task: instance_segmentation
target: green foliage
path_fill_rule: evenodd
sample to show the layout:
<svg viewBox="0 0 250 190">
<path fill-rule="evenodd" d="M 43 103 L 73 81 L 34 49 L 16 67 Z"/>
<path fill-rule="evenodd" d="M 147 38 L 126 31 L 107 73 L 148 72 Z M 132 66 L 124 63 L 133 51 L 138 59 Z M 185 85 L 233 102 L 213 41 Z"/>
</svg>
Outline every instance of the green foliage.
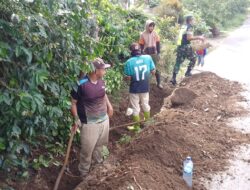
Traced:
<svg viewBox="0 0 250 190">
<path fill-rule="evenodd" d="M 247 15 L 244 13 L 242 14 L 238 14 L 234 16 L 236 17 L 232 18 L 233 19 L 229 22 L 231 23 L 225 23 L 223 27 L 222 26 L 222 30 L 232 29 L 236 27 L 239 27 L 246 19 Z"/>
<path fill-rule="evenodd" d="M 212 31 L 221 26 L 223 26 L 227 23 L 230 23 L 233 18 L 238 14 L 246 13 L 247 9 L 249 5 L 249 1 L 247 0 L 224 0 L 218 1 L 198 0 L 200 1 L 192 0 L 183 0 L 183 3 L 185 7 L 189 10 L 193 12 L 197 12 L 197 11 L 201 13 L 201 16 L 212 29 Z"/>
<path fill-rule="evenodd" d="M 148 6 L 151 8 L 156 7 L 158 4 L 159 6 L 160 0 L 148 0 Z"/>
<path fill-rule="evenodd" d="M 104 159 L 107 159 L 110 153 L 107 147 L 108 146 L 103 146 L 102 151 L 102 155 Z"/>
<path fill-rule="evenodd" d="M 120 90 L 123 82 L 123 77 L 122 72 L 120 72 L 116 70 L 108 70 L 105 76 L 106 86 L 107 84 L 106 92 L 109 93 L 119 90 Z"/>
<path fill-rule="evenodd" d="M 208 26 L 204 18 L 202 18 L 202 13 L 198 11 L 195 12 L 191 14 L 193 15 L 195 19 L 194 32 L 195 35 L 204 35 L 208 36 L 210 35 L 210 31 L 211 27 Z M 187 15 L 191 13 L 187 10 L 184 10 L 185 15 Z"/>
<path fill-rule="evenodd" d="M 22 9 L 22 6 L 18 6 L 18 3 L 17 5 L 16 0 L 4 1 L 6 0 L 1 0 L 0 3 L 0 18 L 3 19 L 10 21 L 11 19 L 11 15 Z"/>
<path fill-rule="evenodd" d="M 178 0 L 161 0 L 161 1 L 158 7 L 157 7 L 155 12 L 158 16 L 162 17 L 166 16 L 164 17 L 172 17 L 176 18 L 177 21 L 180 13 L 181 13 L 182 9 L 182 5 L 180 1 Z"/>
<path fill-rule="evenodd" d="M 132 138 L 131 136 L 125 134 L 124 133 L 120 139 L 119 139 L 118 143 L 121 144 L 127 144 L 131 142 Z"/>
<path fill-rule="evenodd" d="M 168 74 L 172 74 L 173 69 L 176 59 L 176 43 L 174 42 L 166 41 L 164 45 L 162 47 L 161 59 L 163 63 L 162 63 L 161 67 L 162 65 L 164 72 Z"/>
<path fill-rule="evenodd" d="M 49 167 L 51 160 L 51 159 L 46 158 L 42 155 L 41 154 L 38 158 L 37 160 L 37 158 L 33 160 L 32 167 L 37 170 L 41 168 L 42 167 Z"/>
<path fill-rule="evenodd" d="M 174 42 L 176 41 L 176 36 L 178 35 L 179 29 L 178 25 L 177 25 L 174 17 L 168 17 L 164 16 L 164 17 L 159 18 L 158 23 L 158 27 L 160 32 L 159 33 L 162 40 L 166 40 Z"/>
<path fill-rule="evenodd" d="M 108 93 L 113 93 L 119 90 L 123 84 L 122 64 L 130 55 L 128 48 L 132 42 L 138 41 L 140 31 L 144 31 L 144 24 L 147 18 L 141 11 L 133 10 L 127 11 L 107 0 L 79 1 L 65 1 L 37 0 L 32 3 L 21 0 L 0 0 L 0 113 L 1 117 L 0 124 L 0 167 L 8 171 L 12 169 L 24 169 L 20 172 L 27 177 L 25 168 L 32 166 L 37 169 L 49 166 L 50 163 L 58 164 L 53 161 L 53 155 L 62 154 L 64 145 L 68 138 L 72 121 L 70 113 L 70 92 L 74 87 L 80 71 L 87 73 L 90 69 L 88 63 L 97 57 L 101 57 L 113 66 L 107 73 L 105 77 Z M 167 73 L 171 73 L 175 60 L 175 38 L 178 32 L 178 22 L 183 13 L 183 6 L 194 13 L 197 21 L 196 33 L 206 33 L 211 28 L 221 25 L 227 25 L 237 14 L 245 12 L 248 5 L 248 0 L 232 0 L 214 1 L 202 0 L 198 1 L 192 0 L 182 0 L 183 5 L 177 0 L 166 0 L 157 20 L 157 28 L 162 40 L 162 51 L 161 55 L 164 69 Z M 46 154 L 29 158 L 42 147 Z M 150 1 L 151 5 L 158 3 L 158 0 Z M 128 137 L 124 137 L 124 141 L 128 141 Z"/>
<path fill-rule="evenodd" d="M 136 11 L 126 11 L 117 6 L 112 5 L 109 1 L 94 1 L 82 3 L 81 1 L 68 1 L 63 5 L 55 1 L 46 1 L 40 0 L 29 3 L 24 1 L 4 0 L 0 7 L 1 12 L 0 19 L 0 113 L 1 117 L 0 126 L 0 167 L 7 170 L 14 168 L 26 168 L 30 166 L 37 168 L 47 166 L 52 158 L 38 157 L 33 160 L 29 159 L 30 155 L 45 144 L 53 144 L 56 148 L 57 144 L 63 144 L 67 141 L 72 121 L 70 113 L 70 92 L 75 85 L 80 70 L 86 73 L 89 69 L 88 63 L 96 57 L 100 57 L 112 64 L 113 68 L 109 70 L 105 79 L 108 92 L 116 91 L 121 87 L 122 75 L 122 63 L 129 55 L 128 48 L 130 43 L 138 40 L 139 34 L 147 17 Z M 9 18 L 14 13 L 18 21 Z M 53 152 L 48 146 L 44 149 Z"/>
</svg>

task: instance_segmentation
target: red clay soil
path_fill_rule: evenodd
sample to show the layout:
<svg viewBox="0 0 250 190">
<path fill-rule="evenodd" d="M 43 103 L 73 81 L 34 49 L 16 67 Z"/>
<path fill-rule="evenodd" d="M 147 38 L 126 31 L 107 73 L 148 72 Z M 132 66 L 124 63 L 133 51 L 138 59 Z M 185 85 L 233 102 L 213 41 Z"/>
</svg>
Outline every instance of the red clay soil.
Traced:
<svg viewBox="0 0 250 190">
<path fill-rule="evenodd" d="M 188 155 L 192 156 L 194 164 L 194 189 L 205 189 L 199 179 L 203 177 L 208 179 L 208 174 L 215 172 L 224 170 L 228 163 L 228 159 L 232 150 L 239 145 L 243 143 L 250 143 L 250 136 L 247 134 L 242 134 L 227 126 L 228 119 L 234 117 L 240 116 L 247 113 L 236 102 L 245 101 L 240 94 L 243 90 L 241 84 L 223 79 L 211 73 L 200 73 L 184 79 L 179 86 L 190 89 L 198 96 L 189 103 L 169 108 L 164 99 L 171 94 L 174 89 L 166 86 L 164 90 L 160 90 L 154 85 L 152 85 L 150 95 L 150 104 L 152 108 L 152 113 L 155 114 L 153 121 L 138 134 L 134 134 L 121 127 L 111 131 L 109 145 L 110 155 L 103 165 L 93 167 L 87 179 L 81 182 L 79 178 L 65 174 L 62 179 L 59 190 L 68 190 L 73 189 L 77 186 L 76 190 L 142 190 L 140 189 L 163 190 L 174 189 L 183 190 L 188 189 L 182 179 L 182 162 Z M 6 180 L 7 184 L 15 189 L 29 190 L 31 189 L 42 190 L 52 189 L 60 169 L 59 167 L 53 166 L 34 173 L 30 180 L 25 182 Z M 124 115 L 127 105 L 127 92 L 123 92 L 121 98 L 112 98 L 115 110 L 115 114 L 111 122 L 112 128 L 132 120 Z M 72 150 L 70 161 L 70 171 L 75 175 L 77 174 L 78 154 L 79 147 L 75 145 Z M 122 145 L 117 142 L 124 133 L 133 136 L 132 140 L 127 144 Z"/>
</svg>

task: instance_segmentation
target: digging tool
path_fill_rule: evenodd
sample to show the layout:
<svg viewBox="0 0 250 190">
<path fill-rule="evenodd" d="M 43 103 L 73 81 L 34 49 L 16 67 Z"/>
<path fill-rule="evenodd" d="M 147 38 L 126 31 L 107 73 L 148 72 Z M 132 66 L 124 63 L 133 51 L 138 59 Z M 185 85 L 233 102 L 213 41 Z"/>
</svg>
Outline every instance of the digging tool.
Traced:
<svg viewBox="0 0 250 190">
<path fill-rule="evenodd" d="M 68 140 L 67 150 L 64 162 L 62 167 L 58 176 L 55 184 L 53 190 L 57 190 L 61 179 L 65 170 L 66 167 L 68 163 L 69 156 L 72 143 L 74 135 L 75 135 L 77 127 L 76 125 L 73 125 L 71 129 L 71 133 L 69 141 Z"/>
<path fill-rule="evenodd" d="M 147 120 L 142 120 L 144 121 L 134 122 L 128 123 L 117 126 L 115 126 L 109 129 L 109 131 L 115 130 L 115 129 L 124 127 L 137 124 L 139 123 L 142 124 L 148 122 Z M 156 123 L 154 124 L 158 124 L 160 123 Z"/>
<path fill-rule="evenodd" d="M 124 124 L 110 128 L 109 131 L 116 130 L 114 129 L 125 127 L 130 125 L 134 125 L 139 123 L 143 123 L 146 121 L 141 121 L 139 122 L 133 122 Z"/>
</svg>

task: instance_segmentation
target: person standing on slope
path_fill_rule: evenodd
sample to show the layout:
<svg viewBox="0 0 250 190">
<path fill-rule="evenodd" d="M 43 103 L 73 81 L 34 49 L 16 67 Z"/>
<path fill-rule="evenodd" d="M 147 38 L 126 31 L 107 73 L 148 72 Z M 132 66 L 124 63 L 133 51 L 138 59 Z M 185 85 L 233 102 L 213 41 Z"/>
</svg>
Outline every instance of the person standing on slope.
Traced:
<svg viewBox="0 0 250 190">
<path fill-rule="evenodd" d="M 204 37 L 202 36 L 194 36 L 193 33 L 194 17 L 192 16 L 187 16 L 186 19 L 186 24 L 182 26 L 180 31 L 177 43 L 177 54 L 176 61 L 173 72 L 172 78 L 170 82 L 174 85 L 176 85 L 176 78 L 178 73 L 180 69 L 181 64 L 183 63 L 185 59 L 188 59 L 190 61 L 186 72 L 184 76 L 188 77 L 192 75 L 191 72 L 196 62 L 196 54 L 192 48 L 191 45 L 191 41 L 194 40 L 199 40 L 204 41 Z"/>
<path fill-rule="evenodd" d="M 133 110 L 133 120 L 139 123 L 135 125 L 134 124 L 133 128 L 135 131 L 139 131 L 140 129 L 139 125 L 140 119 L 140 103 L 144 112 L 144 119 L 147 120 L 150 118 L 149 94 L 149 88 L 150 76 L 151 74 L 155 74 L 155 66 L 151 56 L 147 55 L 141 55 L 141 51 L 140 46 L 138 43 L 133 43 L 130 47 L 132 57 L 126 61 L 124 69 L 125 79 L 129 80 L 130 81 L 129 92 L 129 100 Z"/>
<path fill-rule="evenodd" d="M 80 133 L 81 146 L 80 155 L 80 162 L 78 167 L 82 178 L 86 177 L 89 172 L 92 163 L 102 163 L 103 159 L 102 152 L 103 146 L 108 144 L 109 130 L 109 119 L 113 114 L 113 108 L 106 94 L 105 89 L 105 83 L 102 79 L 106 73 L 105 69 L 110 67 L 110 65 L 105 63 L 101 58 L 96 58 L 91 64 L 92 70 L 85 77 L 81 79 L 78 87 L 77 92 L 72 91 L 71 95 L 72 99 L 71 111 L 75 122 L 75 126 L 74 131 L 76 131 L 78 126 L 81 132 Z"/>
<path fill-rule="evenodd" d="M 156 67 L 159 63 L 160 59 L 160 38 L 154 29 L 155 29 L 155 22 L 151 20 L 147 20 L 145 26 L 145 31 L 142 32 L 140 36 L 139 43 L 141 48 L 142 54 L 146 54 L 151 56 L 153 60 Z M 161 83 L 161 74 L 159 70 L 157 68 L 155 74 L 158 88 L 162 89 L 163 87 Z"/>
</svg>

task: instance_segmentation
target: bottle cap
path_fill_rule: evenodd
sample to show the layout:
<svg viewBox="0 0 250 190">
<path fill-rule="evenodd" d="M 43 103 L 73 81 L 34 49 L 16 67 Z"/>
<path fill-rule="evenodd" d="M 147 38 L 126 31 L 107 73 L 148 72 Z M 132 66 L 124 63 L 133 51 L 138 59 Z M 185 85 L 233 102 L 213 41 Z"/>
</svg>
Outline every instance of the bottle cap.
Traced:
<svg viewBox="0 0 250 190">
<path fill-rule="evenodd" d="M 186 160 L 187 159 L 188 160 L 192 160 L 191 156 L 187 156 Z"/>
</svg>

